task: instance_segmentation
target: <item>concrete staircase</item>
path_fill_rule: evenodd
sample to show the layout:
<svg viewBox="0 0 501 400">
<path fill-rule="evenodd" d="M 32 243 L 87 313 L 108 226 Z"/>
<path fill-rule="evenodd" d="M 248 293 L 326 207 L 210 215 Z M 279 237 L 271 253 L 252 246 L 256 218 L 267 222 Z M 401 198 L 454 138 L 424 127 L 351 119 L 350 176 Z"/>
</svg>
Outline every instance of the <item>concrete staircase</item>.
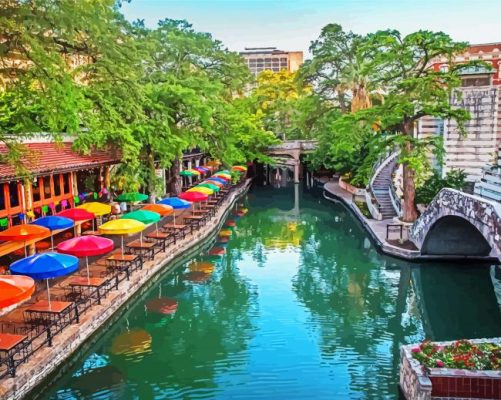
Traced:
<svg viewBox="0 0 501 400">
<path fill-rule="evenodd" d="M 377 201 L 380 213 L 384 219 L 390 219 L 398 215 L 394 208 L 389 193 L 389 189 L 391 184 L 392 174 L 395 168 L 397 159 L 395 156 L 391 161 L 386 164 L 383 168 L 378 171 L 376 176 L 373 178 L 371 188 L 373 194 Z"/>
</svg>

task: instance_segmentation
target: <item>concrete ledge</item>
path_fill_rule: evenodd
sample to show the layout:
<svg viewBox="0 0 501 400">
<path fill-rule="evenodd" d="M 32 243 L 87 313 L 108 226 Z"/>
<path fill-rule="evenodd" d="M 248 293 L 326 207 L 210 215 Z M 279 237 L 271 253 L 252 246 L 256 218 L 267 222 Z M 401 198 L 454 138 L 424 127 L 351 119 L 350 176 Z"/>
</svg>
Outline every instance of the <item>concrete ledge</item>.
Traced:
<svg viewBox="0 0 501 400">
<path fill-rule="evenodd" d="M 184 257 L 187 252 L 194 253 L 199 250 L 206 241 L 216 235 L 235 202 L 248 191 L 251 181 L 249 180 L 241 186 L 235 189 L 223 203 L 216 214 L 206 225 L 196 232 L 196 236 L 190 235 L 168 249 L 168 253 L 159 253 L 153 261 L 145 262 L 142 270 L 131 275 L 130 281 L 123 281 L 118 290 L 111 291 L 107 297 L 102 300 L 102 304 L 94 306 L 81 317 L 79 324 L 70 325 L 61 333 L 54 337 L 53 347 L 44 347 L 34 354 L 26 364 L 21 364 L 16 371 L 16 377 L 2 380 L 0 387 L 0 400 L 16 400 L 21 399 L 46 380 L 60 368 L 62 364 L 84 345 L 92 336 L 97 337 L 100 329 L 110 324 L 112 320 L 116 320 L 129 305 L 129 301 L 135 296 L 143 293 L 161 277 L 161 273 L 167 273 L 171 271 L 176 261 Z"/>
</svg>

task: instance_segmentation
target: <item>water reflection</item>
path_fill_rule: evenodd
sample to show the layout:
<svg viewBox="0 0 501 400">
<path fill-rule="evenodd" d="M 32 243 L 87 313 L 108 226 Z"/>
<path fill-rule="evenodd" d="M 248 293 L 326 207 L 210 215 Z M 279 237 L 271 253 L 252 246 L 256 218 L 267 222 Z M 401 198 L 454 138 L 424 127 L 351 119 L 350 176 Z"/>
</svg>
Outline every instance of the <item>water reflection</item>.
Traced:
<svg viewBox="0 0 501 400">
<path fill-rule="evenodd" d="M 250 212 L 243 217 L 232 216 L 224 231 L 225 239 L 218 239 L 219 254 L 204 254 L 182 265 L 139 300 L 93 347 L 85 357 L 75 360 L 77 367 L 65 375 L 44 398 L 127 399 L 274 399 L 278 398 L 299 399 L 310 397 L 321 399 L 375 399 L 397 398 L 399 345 L 428 338 L 440 340 L 467 337 L 497 336 L 501 330 L 500 315 L 489 268 L 477 265 L 413 264 L 381 256 L 374 248 L 359 225 L 342 206 L 330 204 L 319 196 L 289 188 L 279 189 L 262 188 L 250 193 L 247 206 Z M 98 372 L 109 377 L 108 385 L 102 378 L 91 384 Z"/>
</svg>

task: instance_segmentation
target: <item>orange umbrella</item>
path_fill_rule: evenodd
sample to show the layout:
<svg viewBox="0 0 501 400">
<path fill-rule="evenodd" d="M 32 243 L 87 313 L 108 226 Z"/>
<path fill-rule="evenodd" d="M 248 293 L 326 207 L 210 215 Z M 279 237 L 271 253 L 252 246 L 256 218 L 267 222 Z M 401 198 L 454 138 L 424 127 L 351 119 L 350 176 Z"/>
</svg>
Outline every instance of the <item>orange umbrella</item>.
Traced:
<svg viewBox="0 0 501 400">
<path fill-rule="evenodd" d="M 225 254 L 225 249 L 222 247 L 213 247 L 209 252 L 208 254 L 211 255 L 216 255 L 221 256 Z"/>
<path fill-rule="evenodd" d="M 20 275 L 6 275 L 4 276 L 0 276 L 0 309 L 5 308 L 29 299 L 35 291 L 35 281 L 31 277 Z"/>
<path fill-rule="evenodd" d="M 111 348 L 111 353 L 115 355 L 122 355 L 126 356 L 143 353 L 149 351 L 151 347 L 152 339 L 151 335 L 144 330 L 140 329 L 135 329 L 129 331 L 114 338 Z"/>
<path fill-rule="evenodd" d="M 32 224 L 23 224 L 21 225 L 16 225 L 1 232 L 0 233 L 0 241 L 21 241 L 25 242 L 29 240 L 42 238 L 43 237 L 49 237 L 51 233 L 49 229 L 44 227 Z M 25 257 L 27 254 L 25 246 Z"/>
<path fill-rule="evenodd" d="M 143 207 L 140 209 L 155 212 L 161 215 L 162 216 L 166 216 L 171 215 L 174 211 L 173 207 L 169 206 L 170 205 L 158 204 L 148 204 Z"/>
<path fill-rule="evenodd" d="M 215 267 L 213 263 L 209 262 L 194 262 L 189 265 L 189 269 L 192 271 L 197 271 L 207 273 L 211 273 L 213 272 Z"/>
</svg>

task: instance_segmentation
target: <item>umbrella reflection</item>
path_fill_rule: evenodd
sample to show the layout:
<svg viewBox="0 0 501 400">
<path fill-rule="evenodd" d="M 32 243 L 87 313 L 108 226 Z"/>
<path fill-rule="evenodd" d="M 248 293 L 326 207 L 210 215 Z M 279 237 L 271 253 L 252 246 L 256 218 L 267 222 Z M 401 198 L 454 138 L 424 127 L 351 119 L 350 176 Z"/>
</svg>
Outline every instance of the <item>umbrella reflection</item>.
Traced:
<svg viewBox="0 0 501 400">
<path fill-rule="evenodd" d="M 205 272 L 197 271 L 193 271 L 185 274 L 184 275 L 184 279 L 193 282 L 197 283 L 201 283 L 205 282 L 210 278 L 211 274 Z"/>
<path fill-rule="evenodd" d="M 194 262 L 189 265 L 190 272 L 191 271 L 196 271 L 205 273 L 209 274 L 213 272 L 214 272 L 215 267 L 213 263 L 211 262 Z"/>
<path fill-rule="evenodd" d="M 118 336 L 113 340 L 111 348 L 111 353 L 115 355 L 124 355 L 124 356 L 144 353 L 149 351 L 151 347 L 152 338 L 149 333 L 142 329 L 135 329 L 127 332 Z"/>
<path fill-rule="evenodd" d="M 159 298 L 155 298 L 150 300 L 146 303 L 146 307 L 148 311 L 162 314 L 166 315 L 170 315 L 174 314 L 177 310 L 178 304 L 177 300 L 170 298 L 165 298 L 161 297 Z"/>
</svg>

